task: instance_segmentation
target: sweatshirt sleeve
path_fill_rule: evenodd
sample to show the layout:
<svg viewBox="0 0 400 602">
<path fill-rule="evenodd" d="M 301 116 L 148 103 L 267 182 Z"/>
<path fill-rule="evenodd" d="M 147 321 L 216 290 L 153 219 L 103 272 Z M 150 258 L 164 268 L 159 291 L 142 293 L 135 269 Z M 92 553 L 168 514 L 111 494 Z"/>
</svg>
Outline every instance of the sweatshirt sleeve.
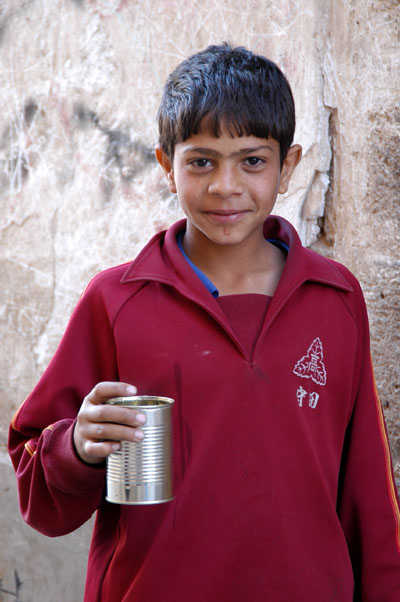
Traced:
<svg viewBox="0 0 400 602">
<path fill-rule="evenodd" d="M 77 413 L 84 398 L 98 382 L 106 380 L 118 380 L 118 375 L 111 320 L 96 276 L 80 300 L 72 315 L 64 335 L 52 360 L 35 388 L 15 414 L 9 430 L 9 452 L 16 473 L 21 511 L 25 521 L 34 528 L 48 536 L 58 536 L 72 531 L 89 519 L 104 497 L 105 477 L 105 466 L 89 466 L 81 461 L 74 450 L 72 435 Z"/>
<path fill-rule="evenodd" d="M 359 296 L 361 315 L 360 326 L 358 373 L 354 408 L 347 431 L 341 470 L 341 479 L 338 502 L 338 513 L 346 537 L 353 566 L 355 581 L 355 593 L 354 600 L 358 602 L 400 602 L 400 517 L 398 496 L 394 477 L 390 450 L 383 412 L 375 383 L 370 352 L 369 329 L 366 308 L 360 291 Z"/>
</svg>

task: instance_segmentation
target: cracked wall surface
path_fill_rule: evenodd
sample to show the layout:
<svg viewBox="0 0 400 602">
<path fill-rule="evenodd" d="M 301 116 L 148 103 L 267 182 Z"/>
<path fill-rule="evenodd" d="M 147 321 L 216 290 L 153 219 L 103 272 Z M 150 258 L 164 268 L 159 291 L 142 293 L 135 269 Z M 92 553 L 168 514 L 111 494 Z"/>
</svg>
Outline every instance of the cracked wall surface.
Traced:
<svg viewBox="0 0 400 602">
<path fill-rule="evenodd" d="M 0 244 L 0 334 L 1 338 L 0 395 L 2 426 L 0 432 L 1 504 L 0 600 L 68 602 L 81 600 L 91 524 L 64 538 L 48 540 L 24 525 L 19 515 L 14 475 L 6 452 L 7 426 L 14 412 L 36 382 L 54 352 L 72 310 L 89 279 L 101 269 L 132 259 L 152 234 L 182 216 L 175 199 L 171 197 L 152 153 L 157 137 L 155 117 L 163 83 L 168 73 L 185 57 L 211 43 L 226 41 L 247 46 L 275 60 L 287 75 L 294 91 L 297 113 L 296 142 L 302 144 L 304 156 L 287 194 L 278 199 L 276 210 L 296 226 L 305 244 L 346 264 L 361 281 L 369 309 L 376 376 L 387 420 L 396 473 L 400 478 L 399 392 L 400 388 L 399 269 L 400 265 L 399 182 L 399 43 L 400 7 L 398 0 L 270 0 L 206 0 L 200 4 L 185 0 L 4 0 L 0 5 Z"/>
</svg>

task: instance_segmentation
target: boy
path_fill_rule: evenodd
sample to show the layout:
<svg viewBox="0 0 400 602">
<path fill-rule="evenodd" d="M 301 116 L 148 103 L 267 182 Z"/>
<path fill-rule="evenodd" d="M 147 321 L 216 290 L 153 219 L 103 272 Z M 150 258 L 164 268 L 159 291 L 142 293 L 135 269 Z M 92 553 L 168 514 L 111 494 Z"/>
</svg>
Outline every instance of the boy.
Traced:
<svg viewBox="0 0 400 602">
<path fill-rule="evenodd" d="M 10 430 L 10 452 L 17 474 L 23 518 L 32 526 L 51 537 L 71 532 L 97 511 L 88 567 L 85 601 L 164 602 L 294 602 L 335 601 L 400 602 L 400 556 L 399 511 L 383 417 L 372 374 L 367 317 L 360 286 L 345 268 L 302 247 L 295 230 L 283 219 L 270 216 L 278 193 L 284 193 L 301 155 L 301 147 L 292 144 L 295 122 L 293 97 L 285 77 L 273 63 L 242 48 L 212 46 L 183 62 L 168 78 L 159 112 L 160 142 L 156 152 L 172 193 L 176 192 L 187 218 L 154 237 L 132 263 L 107 270 L 94 278 L 76 308 L 58 350 L 43 377 L 14 418 Z M 174 467 L 176 494 L 174 502 L 146 507 L 116 505 L 105 502 L 105 458 L 125 440 L 141 441 L 143 416 L 131 410 L 103 404 L 108 398 L 138 393 L 174 397 Z"/>
</svg>

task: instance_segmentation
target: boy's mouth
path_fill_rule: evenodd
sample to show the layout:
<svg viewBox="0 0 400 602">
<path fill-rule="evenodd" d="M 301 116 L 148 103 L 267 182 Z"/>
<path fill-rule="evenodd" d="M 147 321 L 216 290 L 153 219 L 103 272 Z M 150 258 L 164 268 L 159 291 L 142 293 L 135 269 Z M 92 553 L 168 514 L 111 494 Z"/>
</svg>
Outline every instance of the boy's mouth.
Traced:
<svg viewBox="0 0 400 602">
<path fill-rule="evenodd" d="M 241 219 L 244 214 L 248 213 L 248 210 L 236 209 L 230 209 L 224 210 L 220 209 L 212 210 L 204 211 L 205 214 L 212 219 L 220 223 L 232 223 Z"/>
</svg>

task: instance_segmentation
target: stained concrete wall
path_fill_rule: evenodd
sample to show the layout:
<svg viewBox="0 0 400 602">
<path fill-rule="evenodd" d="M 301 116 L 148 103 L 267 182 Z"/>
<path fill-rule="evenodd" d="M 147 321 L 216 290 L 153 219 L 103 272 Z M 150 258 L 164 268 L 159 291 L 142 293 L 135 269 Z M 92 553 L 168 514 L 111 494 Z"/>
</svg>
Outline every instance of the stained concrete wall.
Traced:
<svg viewBox="0 0 400 602">
<path fill-rule="evenodd" d="M 49 541 L 23 524 L 19 516 L 14 476 L 6 452 L 8 420 L 40 376 L 55 349 L 71 311 L 88 280 L 100 269 L 132 259 L 151 234 L 182 216 L 178 206 L 168 192 L 152 152 L 157 137 L 155 119 L 162 84 L 170 70 L 187 55 L 210 44 L 228 40 L 265 54 L 280 64 L 292 84 L 297 106 L 298 124 L 295 141 L 303 145 L 304 159 L 288 194 L 277 202 L 277 211 L 292 221 L 306 244 L 345 263 L 361 280 L 369 308 L 376 375 L 387 419 L 397 476 L 400 477 L 399 394 L 400 381 L 399 280 L 400 251 L 399 196 L 399 40 L 400 8 L 397 0 L 205 0 L 199 4 L 188 0 L 3 0 L 0 5 L 0 325 L 1 340 L 0 393 L 1 422 L 0 439 L 1 486 L 0 491 L 0 600 L 75 602 L 81 600 L 91 524 L 64 538 Z"/>
</svg>

